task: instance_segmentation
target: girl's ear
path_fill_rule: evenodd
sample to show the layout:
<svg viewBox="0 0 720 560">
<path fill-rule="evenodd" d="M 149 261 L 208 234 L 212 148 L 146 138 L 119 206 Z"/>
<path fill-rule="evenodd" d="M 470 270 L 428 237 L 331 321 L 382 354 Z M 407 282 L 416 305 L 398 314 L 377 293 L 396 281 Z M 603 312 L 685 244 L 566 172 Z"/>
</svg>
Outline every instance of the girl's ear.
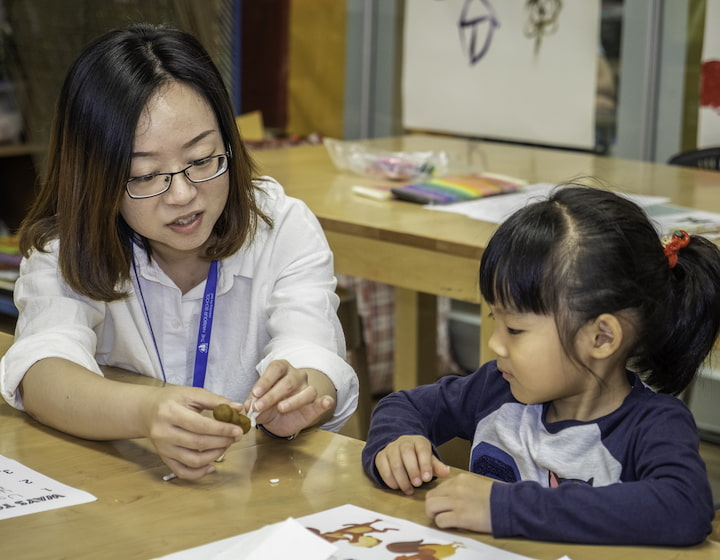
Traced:
<svg viewBox="0 0 720 560">
<path fill-rule="evenodd" d="M 609 357 L 621 348 L 623 341 L 623 327 L 621 322 L 616 315 L 606 313 L 599 316 L 588 326 L 589 330 L 588 334 L 592 346 L 588 350 L 593 358 L 600 359 Z"/>
</svg>

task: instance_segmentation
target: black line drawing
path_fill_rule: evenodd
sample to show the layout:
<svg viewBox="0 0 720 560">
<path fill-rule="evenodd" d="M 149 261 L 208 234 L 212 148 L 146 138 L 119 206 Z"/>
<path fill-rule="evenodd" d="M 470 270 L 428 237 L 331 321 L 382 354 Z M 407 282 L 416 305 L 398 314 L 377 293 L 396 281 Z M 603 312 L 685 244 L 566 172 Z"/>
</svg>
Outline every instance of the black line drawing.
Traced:
<svg viewBox="0 0 720 560">
<path fill-rule="evenodd" d="M 462 47 L 468 56 L 471 66 L 480 61 L 488 52 L 495 31 L 500 25 L 493 7 L 489 0 L 465 0 L 458 24 L 458 28 Z M 480 4 L 477 8 L 474 4 Z"/>
<path fill-rule="evenodd" d="M 543 36 L 555 33 L 559 26 L 559 15 L 562 9 L 562 0 L 527 0 L 525 8 L 528 13 L 528 20 L 525 26 L 524 32 L 525 36 L 535 41 L 534 50 L 536 55 L 539 52 Z"/>
</svg>

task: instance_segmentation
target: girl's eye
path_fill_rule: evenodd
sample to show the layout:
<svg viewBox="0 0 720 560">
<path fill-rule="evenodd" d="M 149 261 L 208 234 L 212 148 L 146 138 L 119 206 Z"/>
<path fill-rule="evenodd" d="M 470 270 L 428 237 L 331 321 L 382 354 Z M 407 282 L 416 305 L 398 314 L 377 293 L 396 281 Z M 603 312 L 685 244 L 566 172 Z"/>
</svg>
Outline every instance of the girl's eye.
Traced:
<svg viewBox="0 0 720 560">
<path fill-rule="evenodd" d="M 509 327 L 506 327 L 508 334 L 513 335 L 518 335 L 522 333 L 523 331 L 518 329 L 514 329 Z"/>
</svg>

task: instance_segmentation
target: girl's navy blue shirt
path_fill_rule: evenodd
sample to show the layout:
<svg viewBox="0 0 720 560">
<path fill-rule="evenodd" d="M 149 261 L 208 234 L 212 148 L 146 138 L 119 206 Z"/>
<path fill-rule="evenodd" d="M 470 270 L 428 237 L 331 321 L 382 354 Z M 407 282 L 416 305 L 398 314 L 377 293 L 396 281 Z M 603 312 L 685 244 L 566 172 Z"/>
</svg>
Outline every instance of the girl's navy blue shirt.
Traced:
<svg viewBox="0 0 720 560">
<path fill-rule="evenodd" d="M 632 389 L 618 410 L 590 422 L 570 421 L 546 422 L 547 405 L 526 405 L 516 401 L 493 360 L 468 376 L 446 376 L 433 384 L 391 394 L 377 403 L 362 459 L 366 474 L 383 486 L 374 465 L 376 454 L 401 435 L 424 435 L 435 447 L 457 436 L 472 442 L 469 470 L 505 482 L 494 484 L 490 495 L 494 537 L 524 536 L 530 539 L 603 544 L 690 545 L 700 542 L 709 534 L 714 513 L 712 494 L 703 460 L 698 451 L 699 441 L 693 416 L 683 402 L 673 396 L 652 391 L 634 373 L 627 373 Z"/>
</svg>

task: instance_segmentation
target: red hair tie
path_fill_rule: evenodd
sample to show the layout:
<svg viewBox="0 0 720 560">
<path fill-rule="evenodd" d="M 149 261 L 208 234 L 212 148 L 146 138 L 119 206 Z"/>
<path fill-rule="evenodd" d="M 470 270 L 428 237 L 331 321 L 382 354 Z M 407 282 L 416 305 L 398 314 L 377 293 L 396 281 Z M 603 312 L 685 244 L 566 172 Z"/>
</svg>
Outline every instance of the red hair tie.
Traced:
<svg viewBox="0 0 720 560">
<path fill-rule="evenodd" d="M 670 268 L 674 268 L 677 263 L 679 250 L 686 247 L 690 242 L 690 236 L 685 230 L 681 230 L 677 231 L 674 231 L 670 240 L 664 245 L 664 254 L 668 260 Z"/>
</svg>

